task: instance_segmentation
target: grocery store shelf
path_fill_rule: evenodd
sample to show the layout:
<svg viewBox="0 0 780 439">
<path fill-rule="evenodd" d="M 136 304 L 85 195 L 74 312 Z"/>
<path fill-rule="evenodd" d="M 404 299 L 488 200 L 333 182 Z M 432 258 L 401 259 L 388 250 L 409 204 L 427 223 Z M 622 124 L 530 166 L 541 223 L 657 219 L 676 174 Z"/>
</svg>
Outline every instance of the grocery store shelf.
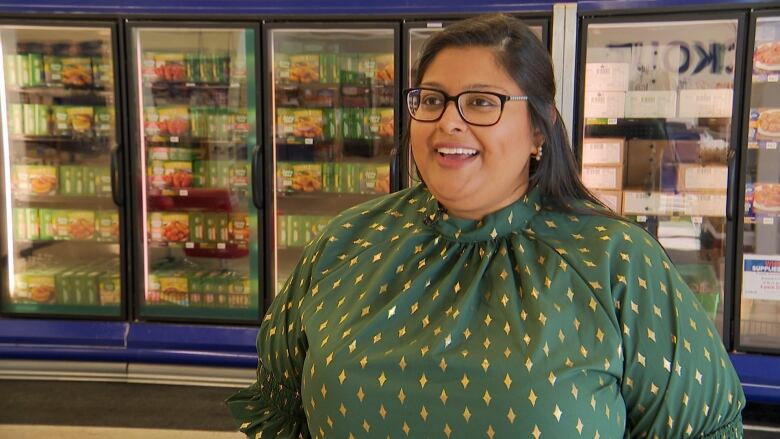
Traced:
<svg viewBox="0 0 780 439">
<path fill-rule="evenodd" d="M 217 89 L 217 90 L 241 87 L 242 83 L 237 81 L 225 82 L 199 82 L 177 81 L 156 81 L 152 83 L 146 83 L 144 86 L 153 90 L 165 90 L 173 88 L 187 90 L 210 90 Z"/>
<path fill-rule="evenodd" d="M 305 193 L 303 192 L 291 192 L 287 193 L 278 193 L 278 213 L 285 214 L 315 214 L 334 215 L 346 209 L 381 196 L 383 194 L 362 194 L 340 193 L 314 192 Z"/>
<path fill-rule="evenodd" d="M 249 256 L 249 249 L 245 246 L 241 246 L 229 243 L 205 243 L 183 242 L 148 242 L 151 248 L 167 248 L 183 249 L 187 256 L 192 257 L 217 258 L 222 259 L 239 259 Z"/>
<path fill-rule="evenodd" d="M 34 143 L 70 150 L 75 150 L 85 152 L 101 152 L 108 153 L 110 147 L 115 144 L 114 139 L 107 137 L 93 137 L 85 136 L 81 137 L 65 136 L 51 136 L 15 135 L 11 135 L 11 141 L 15 142 Z"/>
<path fill-rule="evenodd" d="M 15 87 L 9 88 L 8 93 L 13 94 L 15 93 L 54 97 L 60 98 L 65 97 L 99 97 L 104 100 L 112 98 L 114 94 L 113 91 L 109 90 L 94 88 L 79 88 L 51 87 L 42 86 L 40 87 L 22 87 L 24 88 Z"/>
<path fill-rule="evenodd" d="M 78 196 L 56 195 L 26 196 L 24 195 L 14 195 L 14 200 L 16 205 L 25 204 L 46 205 L 63 206 L 71 209 L 83 207 L 102 207 L 116 209 L 116 206 L 109 195 L 103 196 Z"/>
<path fill-rule="evenodd" d="M 186 211 L 194 209 L 213 212 L 240 212 L 245 211 L 249 201 L 247 197 L 242 197 L 237 195 L 226 188 L 182 188 L 178 189 L 169 189 L 177 195 L 149 195 L 147 198 L 149 211 Z"/>
</svg>

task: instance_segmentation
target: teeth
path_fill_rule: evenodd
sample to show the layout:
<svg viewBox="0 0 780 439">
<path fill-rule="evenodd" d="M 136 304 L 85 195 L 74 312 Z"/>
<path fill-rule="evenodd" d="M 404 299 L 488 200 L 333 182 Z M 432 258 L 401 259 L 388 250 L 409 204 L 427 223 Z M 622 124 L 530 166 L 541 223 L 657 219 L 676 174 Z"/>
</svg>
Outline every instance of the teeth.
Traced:
<svg viewBox="0 0 780 439">
<path fill-rule="evenodd" d="M 461 148 L 440 148 L 436 151 L 442 154 L 446 154 L 469 155 L 473 155 L 478 154 L 476 150 Z"/>
</svg>

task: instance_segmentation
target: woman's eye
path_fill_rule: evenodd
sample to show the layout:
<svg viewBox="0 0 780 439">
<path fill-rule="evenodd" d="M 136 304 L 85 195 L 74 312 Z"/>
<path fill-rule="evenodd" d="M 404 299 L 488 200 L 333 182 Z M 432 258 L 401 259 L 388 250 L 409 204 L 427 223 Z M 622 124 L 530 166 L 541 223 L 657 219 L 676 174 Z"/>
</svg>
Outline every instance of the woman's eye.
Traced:
<svg viewBox="0 0 780 439">
<path fill-rule="evenodd" d="M 424 96 L 421 101 L 423 105 L 430 106 L 438 106 L 442 104 L 442 100 L 440 97 L 436 96 Z"/>
<path fill-rule="evenodd" d="M 470 99 L 469 105 L 474 106 L 483 107 L 496 106 L 497 104 L 494 99 L 493 99 L 486 97 L 472 97 L 474 98 Z"/>
</svg>

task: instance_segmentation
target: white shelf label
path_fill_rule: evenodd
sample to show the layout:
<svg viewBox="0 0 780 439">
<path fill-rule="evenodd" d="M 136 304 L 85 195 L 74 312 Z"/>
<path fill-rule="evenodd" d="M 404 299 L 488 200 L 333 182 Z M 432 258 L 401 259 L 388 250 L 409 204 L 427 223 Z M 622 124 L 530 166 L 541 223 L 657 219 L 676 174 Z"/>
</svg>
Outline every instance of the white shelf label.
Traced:
<svg viewBox="0 0 780 439">
<path fill-rule="evenodd" d="M 308 145 L 313 145 L 314 141 L 314 139 L 310 138 L 306 138 L 305 140 L 305 144 Z"/>
<path fill-rule="evenodd" d="M 185 87 L 195 87 L 195 83 L 191 82 L 187 82 L 186 84 L 185 82 Z"/>
<path fill-rule="evenodd" d="M 607 122 L 609 126 L 610 125 L 616 125 L 618 121 L 617 118 L 609 118 Z"/>
<path fill-rule="evenodd" d="M 642 215 L 638 215 L 640 216 L 637 216 L 637 222 L 643 223 L 647 222 L 647 216 Z"/>
<path fill-rule="evenodd" d="M 776 82 L 780 81 L 780 75 L 776 74 L 772 74 L 767 76 L 767 82 Z"/>
<path fill-rule="evenodd" d="M 195 247 L 195 243 L 193 242 L 186 242 L 185 244 L 185 248 L 192 249 Z"/>
<path fill-rule="evenodd" d="M 237 82 L 231 82 L 229 86 L 231 88 L 239 88 L 240 86 L 241 85 Z"/>
<path fill-rule="evenodd" d="M 179 137 L 177 136 L 171 136 L 170 138 L 170 142 L 174 143 L 178 143 L 179 141 Z"/>
<path fill-rule="evenodd" d="M 774 224 L 774 218 L 772 217 L 765 217 L 762 219 L 762 223 L 766 225 L 770 225 Z"/>
<path fill-rule="evenodd" d="M 221 250 L 225 249 L 226 248 L 226 244 L 224 243 L 217 243 L 217 248 Z"/>
<path fill-rule="evenodd" d="M 777 142 L 767 142 L 766 145 L 766 149 L 770 149 L 772 150 L 777 149 Z"/>
<path fill-rule="evenodd" d="M 182 196 L 188 196 L 188 190 L 183 189 L 179 191 L 179 195 Z"/>
</svg>

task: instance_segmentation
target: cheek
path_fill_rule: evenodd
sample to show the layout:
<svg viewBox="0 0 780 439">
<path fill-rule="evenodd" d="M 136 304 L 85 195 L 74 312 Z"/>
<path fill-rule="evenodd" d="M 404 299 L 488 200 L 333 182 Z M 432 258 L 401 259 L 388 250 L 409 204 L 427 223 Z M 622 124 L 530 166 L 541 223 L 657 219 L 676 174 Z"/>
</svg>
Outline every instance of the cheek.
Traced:
<svg viewBox="0 0 780 439">
<path fill-rule="evenodd" d="M 430 129 L 425 125 L 413 122 L 410 127 L 410 141 L 411 147 L 413 152 L 417 152 L 422 153 L 427 147 L 427 140 L 430 133 Z"/>
</svg>

